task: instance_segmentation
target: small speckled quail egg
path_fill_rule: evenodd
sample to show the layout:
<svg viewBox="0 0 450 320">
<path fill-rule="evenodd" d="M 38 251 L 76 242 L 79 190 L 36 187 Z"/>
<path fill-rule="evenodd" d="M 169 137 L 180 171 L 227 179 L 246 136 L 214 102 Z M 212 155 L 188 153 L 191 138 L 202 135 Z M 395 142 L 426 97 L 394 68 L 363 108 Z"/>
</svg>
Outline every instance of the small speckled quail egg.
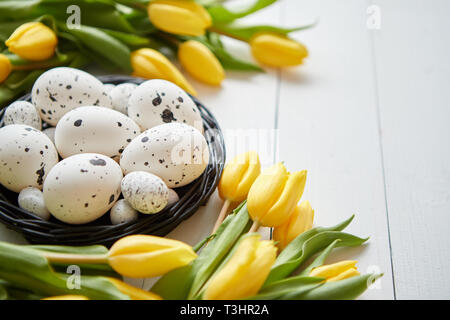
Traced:
<svg viewBox="0 0 450 320">
<path fill-rule="evenodd" d="M 104 90 L 107 94 L 108 93 L 114 88 L 115 88 L 115 85 L 113 84 L 104 84 Z"/>
<path fill-rule="evenodd" d="M 113 109 L 114 109 L 124 114 L 128 115 L 128 109 L 127 107 L 128 101 L 133 91 L 136 89 L 137 85 L 133 83 L 124 83 L 118 85 L 109 92 L 110 97 L 111 97 Z"/>
<path fill-rule="evenodd" d="M 125 176 L 122 181 L 121 186 L 123 195 L 133 208 L 142 213 L 150 214 L 159 212 L 165 208 L 168 202 L 169 193 L 166 185 L 163 180 L 156 176 L 147 172 L 139 171 L 135 171 Z"/>
<path fill-rule="evenodd" d="M 50 213 L 46 207 L 43 194 L 41 190 L 33 187 L 27 187 L 20 192 L 18 198 L 18 203 L 21 208 L 30 212 L 36 215 L 45 220 L 48 220 L 50 217 Z"/>
<path fill-rule="evenodd" d="M 120 166 L 113 160 L 103 155 L 86 153 L 72 156 L 65 159 L 60 162 L 50 171 L 44 184 L 44 198 L 48 209 L 53 216 L 59 220 L 71 224 L 84 224 L 95 220 L 103 215 L 112 207 L 119 197 L 121 191 L 120 186 L 123 176 Z"/>
<path fill-rule="evenodd" d="M 48 128 L 43 130 L 42 132 L 47 135 L 54 145 L 55 141 L 55 132 L 56 128 L 54 127 L 50 127 Z"/>
<path fill-rule="evenodd" d="M 120 112 L 107 108 L 92 106 L 86 106 L 74 109 L 63 116 L 56 127 L 55 136 L 55 145 L 61 157 L 65 158 L 72 155 L 80 153 L 97 153 L 112 157 L 119 156 L 127 145 L 140 133 L 140 128 L 134 121 Z"/>
<path fill-rule="evenodd" d="M 188 96 L 186 92 L 176 85 L 166 80 L 154 79 L 143 82 L 135 89 L 128 101 L 128 115 L 144 130 L 151 128 L 161 124 L 175 122 L 184 123 L 195 127 L 203 133 L 203 128 L 201 116 L 199 111 L 192 99 Z"/>
<path fill-rule="evenodd" d="M 93 76 L 83 71 L 77 69 L 65 67 L 57 67 L 49 70 L 42 74 L 36 81 L 32 89 L 32 102 L 40 113 L 41 118 L 52 126 L 56 126 L 57 122 L 61 119 L 64 114 L 77 107 L 90 105 L 101 106 L 111 108 L 112 106 L 110 96 L 105 92 L 103 83 Z"/>
<path fill-rule="evenodd" d="M 21 124 L 28 125 L 40 131 L 42 123 L 39 114 L 33 104 L 29 102 L 25 101 L 16 101 L 8 106 L 5 111 L 4 116 L 4 125 L 15 124 Z"/>
<path fill-rule="evenodd" d="M 177 202 L 179 201 L 179 197 L 175 190 L 169 188 L 169 193 L 168 202 L 167 206 L 171 206 Z"/>
<path fill-rule="evenodd" d="M 111 209 L 110 214 L 111 223 L 114 225 L 128 222 L 135 221 L 138 219 L 138 212 L 124 199 L 122 199 L 117 201 Z"/>
<path fill-rule="evenodd" d="M 200 176 L 204 171 L 209 161 L 209 150 L 204 136 L 195 128 L 184 124 L 176 123 L 170 123 L 154 127 L 146 131 L 134 139 L 125 149 L 121 156 L 120 164 L 125 174 L 135 171 L 145 171 L 154 174 L 163 179 L 169 188 L 180 187 L 188 184 Z"/>
<path fill-rule="evenodd" d="M 13 191 L 18 192 L 27 187 L 35 187 L 41 189 L 48 172 L 58 161 L 58 155 L 56 149 L 51 141 L 44 133 L 29 126 L 18 124 L 13 124 L 0 128 L 0 183 L 8 189 Z"/>
</svg>

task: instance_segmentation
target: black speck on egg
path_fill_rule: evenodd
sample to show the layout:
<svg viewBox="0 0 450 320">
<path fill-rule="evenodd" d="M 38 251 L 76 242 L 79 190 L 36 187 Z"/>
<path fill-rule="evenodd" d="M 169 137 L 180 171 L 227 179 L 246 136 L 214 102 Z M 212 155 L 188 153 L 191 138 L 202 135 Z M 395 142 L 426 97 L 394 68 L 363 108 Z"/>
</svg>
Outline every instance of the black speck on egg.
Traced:
<svg viewBox="0 0 450 320">
<path fill-rule="evenodd" d="M 110 204 L 114 201 L 115 197 L 115 195 L 114 194 L 110 196 L 109 203 L 107 204 Z"/>
<path fill-rule="evenodd" d="M 106 161 L 102 159 L 92 159 L 89 161 L 92 165 L 97 166 L 106 166 Z"/>
<path fill-rule="evenodd" d="M 80 127 L 82 123 L 82 121 L 80 118 L 78 121 L 77 119 L 74 123 L 75 128 L 76 127 Z"/>
<path fill-rule="evenodd" d="M 145 143 L 146 142 L 150 139 L 147 137 L 143 137 L 141 140 L 141 142 Z"/>
</svg>

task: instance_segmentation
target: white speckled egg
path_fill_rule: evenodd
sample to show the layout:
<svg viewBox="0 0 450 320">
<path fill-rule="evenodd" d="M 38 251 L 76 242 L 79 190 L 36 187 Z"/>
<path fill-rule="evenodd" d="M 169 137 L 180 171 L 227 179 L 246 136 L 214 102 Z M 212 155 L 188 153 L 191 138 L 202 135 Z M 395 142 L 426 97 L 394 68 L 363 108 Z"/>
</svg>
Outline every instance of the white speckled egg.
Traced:
<svg viewBox="0 0 450 320">
<path fill-rule="evenodd" d="M 140 128 L 134 121 L 120 112 L 107 108 L 92 106 L 87 106 L 74 109 L 63 116 L 56 127 L 55 136 L 55 145 L 61 157 L 65 158 L 72 155 L 80 153 L 97 153 L 112 157 L 120 155 L 124 149 L 136 136 L 140 134 Z"/>
<path fill-rule="evenodd" d="M 64 114 L 77 107 L 90 105 L 101 106 L 111 108 L 112 106 L 110 96 L 105 92 L 103 83 L 93 76 L 83 71 L 77 69 L 65 67 L 57 67 L 49 70 L 42 74 L 36 81 L 32 89 L 32 102 L 40 113 L 42 119 L 54 127 Z"/>
<path fill-rule="evenodd" d="M 175 190 L 169 188 L 169 193 L 168 202 L 167 206 L 171 206 L 177 202 L 179 201 L 179 197 Z"/>
<path fill-rule="evenodd" d="M 28 125 L 40 131 L 42 123 L 39 114 L 33 104 L 29 102 L 25 101 L 16 101 L 9 105 L 6 109 L 4 115 L 4 125 L 17 124 L 21 124 Z"/>
<path fill-rule="evenodd" d="M 156 176 L 147 172 L 139 171 L 135 171 L 125 176 L 121 182 L 122 193 L 125 199 L 133 208 L 142 213 L 150 214 L 159 212 L 165 208 L 168 202 L 169 193 L 166 185 L 163 180 Z"/>
<path fill-rule="evenodd" d="M 75 155 L 65 159 L 60 162 L 50 171 L 44 184 L 44 198 L 48 209 L 53 216 L 59 220 L 71 224 L 84 224 L 95 220 L 103 215 L 112 207 L 119 197 L 121 191 L 120 186 L 123 176 L 120 166 L 112 159 L 100 154 L 90 154 L 89 153 Z"/>
<path fill-rule="evenodd" d="M 42 132 L 49 137 L 49 138 L 52 142 L 54 144 L 55 142 L 55 138 L 54 140 L 55 134 L 55 132 L 56 128 L 54 127 L 50 127 L 48 128 L 43 130 Z"/>
<path fill-rule="evenodd" d="M 113 84 L 104 84 L 104 90 L 107 94 L 108 93 L 114 88 L 115 88 L 115 85 Z"/>
<path fill-rule="evenodd" d="M 46 207 L 42 191 L 39 189 L 32 187 L 27 187 L 20 192 L 18 198 L 18 203 L 21 208 L 30 212 L 36 215 L 45 220 L 48 220 L 50 217 L 50 213 Z"/>
<path fill-rule="evenodd" d="M 199 111 L 193 100 L 188 96 L 186 92 L 176 85 L 166 80 L 155 79 L 146 81 L 139 85 L 133 92 L 128 101 L 128 114 L 136 123 L 140 125 L 142 130 L 149 129 L 161 124 L 175 122 L 187 124 L 195 127 L 203 133 L 203 126 L 201 116 Z"/>
<path fill-rule="evenodd" d="M 204 171 L 209 161 L 209 150 L 204 136 L 195 128 L 184 124 L 176 123 L 170 123 L 154 127 L 146 131 L 134 139 L 125 149 L 120 160 L 120 164 L 125 174 L 135 171 L 144 171 L 152 173 L 163 179 L 169 188 L 180 187 L 188 184 L 200 176 Z"/>
<path fill-rule="evenodd" d="M 48 172 L 58 161 L 58 154 L 53 144 L 45 134 L 38 130 L 29 126 L 18 124 L 13 124 L 0 128 L 0 183 L 8 189 L 13 191 L 18 192 L 27 187 L 35 187 L 41 189 Z"/>
<path fill-rule="evenodd" d="M 138 219 L 138 212 L 124 199 L 122 199 L 117 201 L 111 209 L 110 214 L 110 219 L 112 224 L 114 225 L 128 222 L 135 221 Z"/>
<path fill-rule="evenodd" d="M 111 97 L 113 109 L 122 113 L 128 115 L 128 109 L 127 107 L 128 101 L 133 91 L 136 89 L 137 85 L 133 83 L 125 83 L 115 86 L 109 93 L 110 97 Z"/>
</svg>

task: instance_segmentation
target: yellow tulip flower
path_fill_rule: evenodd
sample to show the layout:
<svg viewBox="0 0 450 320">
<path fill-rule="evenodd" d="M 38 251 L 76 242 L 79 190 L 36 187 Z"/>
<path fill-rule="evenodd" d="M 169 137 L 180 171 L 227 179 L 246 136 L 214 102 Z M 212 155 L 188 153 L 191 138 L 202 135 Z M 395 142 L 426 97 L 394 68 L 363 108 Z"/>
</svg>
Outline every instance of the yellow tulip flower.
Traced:
<svg viewBox="0 0 450 320">
<path fill-rule="evenodd" d="M 330 282 L 337 281 L 349 278 L 354 276 L 358 276 L 360 274 L 357 270 L 356 265 L 357 261 L 346 260 L 336 263 L 328 265 L 324 265 L 319 267 L 313 268 L 309 275 L 313 277 L 318 277 L 325 278 L 326 282 Z"/>
<path fill-rule="evenodd" d="M 302 195 L 305 187 L 307 173 L 306 170 L 290 173 L 286 169 L 282 163 L 278 163 L 273 166 L 263 171 L 255 181 L 251 187 L 248 195 L 247 202 L 248 210 L 251 217 L 255 222 L 267 227 L 277 227 L 285 223 L 289 218 L 290 214 L 294 209 Z"/>
<path fill-rule="evenodd" d="M 90 300 L 86 297 L 81 295 L 61 295 L 59 296 L 54 296 L 41 299 L 43 300 Z"/>
<path fill-rule="evenodd" d="M 16 54 L 22 58 L 27 60 L 36 61 L 46 60 L 50 58 L 54 55 L 58 40 L 54 31 L 45 25 L 39 22 L 30 22 L 22 25 L 16 29 L 5 43 L 8 47 L 9 51 Z"/>
<path fill-rule="evenodd" d="M 131 235 L 123 238 L 114 243 L 108 254 L 108 261 L 110 265 L 115 271 L 124 276 L 135 278 L 160 276 L 172 270 L 186 265 L 196 258 L 196 254 L 190 246 L 180 241 L 155 236 L 143 235 Z"/>
<path fill-rule="evenodd" d="M 296 206 L 287 221 L 283 224 L 273 229 L 273 239 L 278 242 L 278 245 L 281 250 L 283 249 L 293 240 L 299 235 L 306 231 L 310 230 L 312 228 L 314 216 L 314 211 L 312 208 L 310 203 L 306 200 L 301 203 L 302 204 Z"/>
<path fill-rule="evenodd" d="M 302 64 L 304 58 L 308 56 L 307 48 L 302 44 L 296 41 L 281 35 L 268 33 L 262 33 L 260 34 L 256 34 L 250 41 L 251 50 L 255 59 L 261 63 L 273 67 L 282 67 L 293 66 Z"/>
<path fill-rule="evenodd" d="M 171 33 L 180 35 L 199 36 L 204 35 L 207 28 L 211 26 L 212 22 L 211 18 L 208 12 L 205 8 L 194 1 L 186 0 L 157 0 L 150 2 L 148 8 L 148 12 L 149 18 L 153 25 L 162 30 Z"/>
<path fill-rule="evenodd" d="M 10 61 L 9 61 L 8 57 L 3 54 L 0 54 L 0 83 L 1 83 L 7 79 L 12 70 L 12 66 Z"/>
<path fill-rule="evenodd" d="M 108 276 L 108 280 L 120 291 L 124 294 L 129 296 L 132 300 L 162 300 L 162 298 L 158 295 L 133 286 L 115 278 L 109 278 Z"/>
<path fill-rule="evenodd" d="M 198 41 L 192 40 L 181 43 L 178 49 L 178 57 L 181 64 L 193 77 L 202 82 L 212 85 L 220 85 L 225 77 L 225 73 L 221 64 L 214 54 L 210 51 L 208 47 Z"/>
<path fill-rule="evenodd" d="M 273 241 L 260 241 L 260 234 L 253 234 L 243 239 L 239 245 L 234 254 L 221 270 L 212 278 L 208 285 L 204 295 L 204 299 L 213 300 L 232 300 L 245 298 L 256 294 L 260 289 L 265 281 L 276 258 L 276 248 Z"/>
<path fill-rule="evenodd" d="M 163 79 L 172 82 L 193 95 L 196 95 L 196 91 L 187 81 L 181 73 L 164 55 L 154 49 L 146 48 L 142 48 L 131 53 L 131 62 L 133 70 L 133 75 L 139 77 L 150 79 Z"/>
</svg>

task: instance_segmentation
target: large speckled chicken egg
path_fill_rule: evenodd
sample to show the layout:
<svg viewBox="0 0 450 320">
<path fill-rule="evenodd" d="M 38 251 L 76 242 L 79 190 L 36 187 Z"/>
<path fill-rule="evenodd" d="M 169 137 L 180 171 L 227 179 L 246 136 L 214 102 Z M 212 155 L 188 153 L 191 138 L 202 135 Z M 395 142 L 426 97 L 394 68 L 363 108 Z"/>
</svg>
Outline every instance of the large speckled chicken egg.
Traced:
<svg viewBox="0 0 450 320">
<path fill-rule="evenodd" d="M 36 81 L 32 89 L 32 102 L 40 113 L 42 119 L 54 127 L 64 114 L 77 107 L 92 105 L 110 108 L 112 107 L 110 96 L 106 93 L 102 82 L 93 76 L 83 71 L 77 69 L 65 67 L 58 67 L 47 71 L 40 76 Z"/>
<path fill-rule="evenodd" d="M 58 161 L 58 154 L 53 144 L 45 134 L 38 130 L 29 126 L 18 124 L 13 124 L 0 128 L 0 183 L 8 189 L 13 191 L 18 192 L 27 187 L 35 187 L 41 189 L 48 172 Z"/>
<path fill-rule="evenodd" d="M 112 105 L 114 109 L 124 114 L 128 115 L 128 101 L 133 91 L 136 89 L 137 85 L 133 83 L 125 83 L 115 86 L 109 93 L 112 101 Z"/>
<path fill-rule="evenodd" d="M 204 136 L 195 128 L 184 124 L 176 123 L 170 123 L 157 126 L 146 131 L 137 137 L 127 146 L 122 154 L 120 161 L 120 165 L 126 174 L 134 171 L 145 171 L 154 174 L 163 179 L 169 188 L 180 187 L 190 183 L 201 175 L 204 171 L 209 161 L 209 150 Z"/>
<path fill-rule="evenodd" d="M 153 174 L 142 171 L 136 171 L 131 173 L 130 173 L 124 177 L 121 184 L 122 192 L 125 200 L 136 210 L 142 213 L 151 214 L 159 212 L 165 208 L 168 202 L 169 194 L 167 187 L 163 180 Z"/>
<path fill-rule="evenodd" d="M 175 122 L 183 123 L 193 126 L 203 133 L 203 126 L 201 116 L 199 110 L 192 99 L 188 96 L 186 92 L 176 85 L 166 80 L 154 79 L 143 82 L 135 89 L 128 101 L 128 115 L 141 126 L 142 130 L 149 129 L 161 124 Z"/>
<path fill-rule="evenodd" d="M 140 134 L 140 128 L 134 121 L 120 112 L 107 108 L 92 106 L 87 106 L 74 109 L 63 116 L 56 127 L 55 136 L 55 145 L 61 157 L 65 158 L 72 155 L 80 153 L 98 153 L 111 157 L 120 156 L 124 149 L 136 136 Z"/>
<path fill-rule="evenodd" d="M 48 209 L 53 216 L 59 220 L 71 224 L 81 224 L 88 223 L 95 220 L 104 214 L 112 207 L 119 197 L 121 190 L 120 186 L 123 176 L 120 166 L 113 160 L 103 155 L 97 154 L 87 153 L 72 156 L 61 161 L 50 171 L 44 184 L 44 198 Z"/>
<path fill-rule="evenodd" d="M 4 115 L 4 125 L 17 124 L 21 124 L 28 125 L 40 131 L 42 123 L 39 114 L 33 104 L 29 102 L 25 101 L 16 101 L 9 105 L 6 109 Z"/>
</svg>

